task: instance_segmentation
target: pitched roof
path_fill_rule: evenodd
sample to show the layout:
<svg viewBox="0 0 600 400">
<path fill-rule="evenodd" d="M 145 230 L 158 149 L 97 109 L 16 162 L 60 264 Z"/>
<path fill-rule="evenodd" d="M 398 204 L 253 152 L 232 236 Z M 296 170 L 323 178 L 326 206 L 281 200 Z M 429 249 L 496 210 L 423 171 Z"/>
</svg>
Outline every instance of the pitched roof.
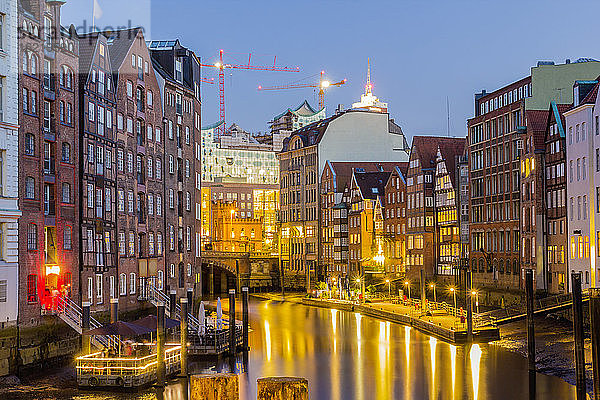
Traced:
<svg viewBox="0 0 600 400">
<path fill-rule="evenodd" d="M 98 40 L 100 33 L 94 32 L 86 34 L 79 35 L 79 69 L 80 73 L 89 74 L 91 66 L 98 44 Z"/>
<path fill-rule="evenodd" d="M 289 136 L 284 139 L 283 146 L 283 151 L 288 151 L 287 147 L 291 139 L 298 136 L 300 137 L 305 147 L 319 143 L 330 122 L 334 120 L 345 113 L 340 113 L 310 124 L 296 130 Z"/>
<path fill-rule="evenodd" d="M 109 49 L 115 72 L 117 72 L 122 64 L 138 34 L 143 33 L 142 28 L 138 27 L 114 31 L 109 31 L 101 32 L 108 38 Z"/>
<path fill-rule="evenodd" d="M 464 155 L 464 150 L 466 143 L 466 138 L 452 138 L 456 140 L 444 143 L 444 145 L 439 147 L 441 154 L 445 161 L 446 168 L 450 177 L 452 184 L 456 187 L 455 177 L 456 178 L 457 157 Z"/>
<path fill-rule="evenodd" d="M 385 187 L 391 173 L 392 172 L 368 172 L 364 173 L 358 172 L 354 172 L 353 177 L 362 195 L 363 199 L 376 199 L 380 196 L 383 196 Z"/>
<path fill-rule="evenodd" d="M 534 150 L 545 150 L 545 134 L 549 116 L 550 112 L 549 110 L 526 110 L 527 128 L 528 134 L 531 134 L 534 140 Z"/>
<path fill-rule="evenodd" d="M 395 168 L 408 168 L 408 162 L 399 163 L 389 162 L 332 162 L 327 160 L 326 164 L 329 165 L 331 170 L 334 174 L 335 179 L 334 182 L 334 192 L 341 193 L 348 184 L 355 170 L 361 172 L 367 173 L 376 172 L 390 172 Z"/>
<path fill-rule="evenodd" d="M 418 155 L 421 163 L 421 167 L 426 169 L 435 167 L 438 146 L 443 151 L 447 147 L 452 154 L 456 151 L 455 147 L 460 147 L 461 155 L 464 148 L 466 138 L 458 138 L 435 136 L 415 136 L 413 139 L 411 153 L 415 151 Z"/>
<path fill-rule="evenodd" d="M 598 92 L 598 88 L 600 84 L 599 82 L 596 82 L 593 87 L 580 103 L 581 104 L 595 104 Z"/>
</svg>

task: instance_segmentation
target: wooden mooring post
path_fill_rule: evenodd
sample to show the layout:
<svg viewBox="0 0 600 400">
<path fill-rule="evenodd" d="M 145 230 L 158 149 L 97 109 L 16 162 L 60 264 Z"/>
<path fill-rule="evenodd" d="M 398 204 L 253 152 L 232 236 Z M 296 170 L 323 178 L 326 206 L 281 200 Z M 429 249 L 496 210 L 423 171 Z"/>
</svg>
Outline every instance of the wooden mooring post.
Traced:
<svg viewBox="0 0 600 400">
<path fill-rule="evenodd" d="M 582 302 L 581 279 L 581 272 L 576 273 L 572 273 L 572 296 L 573 318 L 573 322 L 575 357 L 576 387 L 576 396 L 577 400 L 586 400 L 586 394 L 585 364 L 584 345 L 583 312 Z"/>
<path fill-rule="evenodd" d="M 229 292 L 229 355 L 232 356 L 236 354 L 236 332 L 235 327 L 236 329 L 235 310 L 235 293 L 236 293 L 235 289 L 230 289 Z"/>
<path fill-rule="evenodd" d="M 180 339 L 181 349 L 180 354 L 181 372 L 181 376 L 186 377 L 188 376 L 187 368 L 188 350 L 187 346 L 188 340 L 188 298 L 181 298 L 180 301 L 181 312 L 180 321 Z"/>
<path fill-rule="evenodd" d="M 221 373 L 219 374 L 208 374 L 192 375 L 190 381 L 190 388 L 191 400 L 219 400 L 224 399 L 239 400 L 239 379 L 238 375 L 229 373 Z"/>
<path fill-rule="evenodd" d="M 535 361 L 536 354 L 535 339 L 534 316 L 534 299 L 533 276 L 533 270 L 527 269 L 525 272 L 526 305 L 527 307 L 527 349 L 528 367 L 529 371 L 536 371 L 536 359 Z"/>
<path fill-rule="evenodd" d="M 594 391 L 594 400 L 600 400 L 600 289 L 596 288 L 590 288 L 590 299 L 589 308 L 591 323 L 592 360 L 593 377 Z"/>
<path fill-rule="evenodd" d="M 165 386 L 166 375 L 165 360 L 165 331 L 164 327 L 165 321 L 165 305 L 160 301 L 157 305 L 157 373 L 157 380 L 156 385 L 161 387 Z"/>
<path fill-rule="evenodd" d="M 118 299 L 116 298 L 111 298 L 110 301 L 110 323 L 114 323 L 118 321 Z"/>
<path fill-rule="evenodd" d="M 308 385 L 308 380 L 304 378 L 292 377 L 267 377 L 257 379 L 257 400 L 286 400 L 290 399 L 299 400 L 308 400 L 309 396 Z"/>
<path fill-rule="evenodd" d="M 90 329 L 90 302 L 83 302 L 82 305 L 82 353 L 87 354 L 91 353 L 91 335 L 84 334 Z"/>
<path fill-rule="evenodd" d="M 248 339 L 249 327 L 249 306 L 248 302 L 249 300 L 249 296 L 248 287 L 242 287 L 242 310 L 243 332 L 243 336 L 242 351 L 249 351 Z"/>
</svg>

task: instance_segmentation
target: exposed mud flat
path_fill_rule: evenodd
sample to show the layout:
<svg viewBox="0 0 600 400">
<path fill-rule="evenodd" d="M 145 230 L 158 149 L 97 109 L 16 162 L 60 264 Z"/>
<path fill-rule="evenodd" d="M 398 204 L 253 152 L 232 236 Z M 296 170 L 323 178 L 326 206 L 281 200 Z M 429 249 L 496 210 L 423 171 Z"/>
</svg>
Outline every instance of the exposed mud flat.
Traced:
<svg viewBox="0 0 600 400">
<path fill-rule="evenodd" d="M 549 375 L 558 377 L 575 386 L 575 371 L 574 348 L 573 329 L 572 322 L 565 319 L 552 316 L 535 318 L 536 349 L 536 360 L 538 372 Z M 501 326 L 501 340 L 493 343 L 508 350 L 520 353 L 523 357 L 527 357 L 527 330 L 525 321 L 520 321 Z M 589 332 L 585 332 L 586 382 L 587 390 L 590 394 L 593 390 L 593 383 L 591 359 L 591 342 L 589 336 Z"/>
</svg>

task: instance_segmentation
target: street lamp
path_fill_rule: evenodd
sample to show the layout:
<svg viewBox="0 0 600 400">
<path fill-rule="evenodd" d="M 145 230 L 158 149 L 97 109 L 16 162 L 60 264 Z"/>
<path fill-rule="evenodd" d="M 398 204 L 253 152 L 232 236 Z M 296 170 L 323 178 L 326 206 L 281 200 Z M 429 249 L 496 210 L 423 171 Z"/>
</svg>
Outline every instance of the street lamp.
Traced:
<svg viewBox="0 0 600 400">
<path fill-rule="evenodd" d="M 409 302 L 411 297 L 410 290 L 410 283 L 409 281 L 405 281 L 404 284 L 406 288 L 407 286 L 408 292 L 408 294 Z"/>
<path fill-rule="evenodd" d="M 456 289 L 454 287 L 450 287 L 450 291 L 453 295 L 454 304 L 455 312 L 456 313 L 457 304 L 456 303 Z"/>
<path fill-rule="evenodd" d="M 479 315 L 479 307 L 478 296 L 478 292 L 474 290 L 471 292 L 472 296 L 474 295 L 476 299 L 476 311 Z"/>
<path fill-rule="evenodd" d="M 437 309 L 437 303 L 436 290 L 436 286 L 433 282 L 432 284 L 431 282 L 430 287 L 433 291 L 434 299 L 434 308 Z"/>
<path fill-rule="evenodd" d="M 388 285 L 388 297 L 392 298 L 391 297 L 391 283 L 389 279 L 385 279 L 387 280 L 385 281 Z"/>
</svg>

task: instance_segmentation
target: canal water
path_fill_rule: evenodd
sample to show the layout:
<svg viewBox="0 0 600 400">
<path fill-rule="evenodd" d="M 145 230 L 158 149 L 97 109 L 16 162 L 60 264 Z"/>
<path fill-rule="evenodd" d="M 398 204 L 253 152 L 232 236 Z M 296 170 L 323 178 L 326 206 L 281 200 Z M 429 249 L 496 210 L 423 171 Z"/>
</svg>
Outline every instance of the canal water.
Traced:
<svg viewBox="0 0 600 400">
<path fill-rule="evenodd" d="M 246 359 L 239 357 L 233 363 L 227 360 L 209 363 L 192 363 L 191 372 L 221 371 L 226 373 L 232 369 L 242 372 L 240 376 L 241 399 L 256 399 L 256 379 L 265 376 L 300 376 L 308 379 L 311 399 L 353 400 L 360 399 L 575 399 L 574 387 L 555 377 L 536 374 L 532 380 L 527 371 L 527 362 L 523 357 L 495 345 L 453 346 L 420 333 L 414 329 L 349 312 L 316 308 L 290 303 L 250 300 L 250 321 L 252 331 L 249 338 L 251 349 Z M 111 394 L 78 390 L 73 398 L 86 399 L 186 399 L 186 384 L 173 380 L 161 394 L 151 388 L 139 393 L 127 393 Z"/>
</svg>

